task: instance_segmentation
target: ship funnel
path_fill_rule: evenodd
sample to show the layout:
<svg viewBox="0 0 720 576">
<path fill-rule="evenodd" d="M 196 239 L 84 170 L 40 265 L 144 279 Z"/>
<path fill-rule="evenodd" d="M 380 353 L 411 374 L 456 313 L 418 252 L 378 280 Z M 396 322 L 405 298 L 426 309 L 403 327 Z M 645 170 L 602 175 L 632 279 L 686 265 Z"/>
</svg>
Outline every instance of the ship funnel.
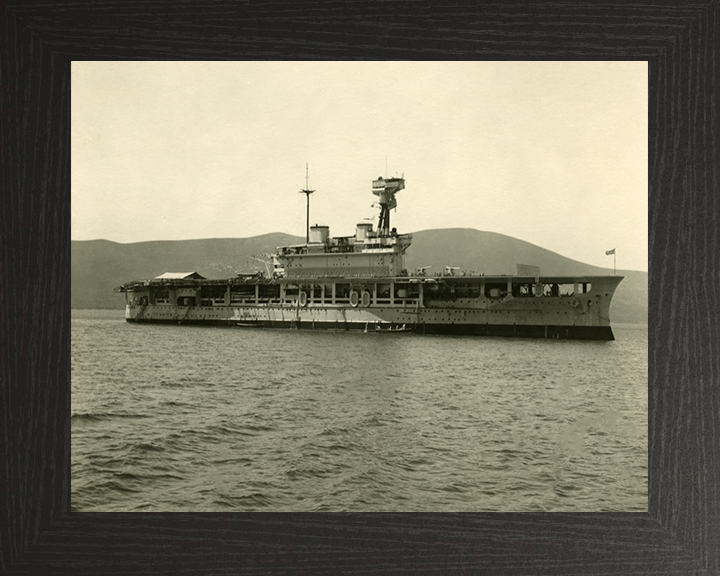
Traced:
<svg viewBox="0 0 720 576">
<path fill-rule="evenodd" d="M 372 224 L 368 223 L 359 223 L 356 227 L 356 242 L 362 242 L 368 237 L 368 233 L 372 231 Z"/>
<path fill-rule="evenodd" d="M 315 225 L 310 228 L 309 239 L 309 243 L 326 243 L 328 239 L 329 235 L 329 227 L 327 226 Z"/>
</svg>

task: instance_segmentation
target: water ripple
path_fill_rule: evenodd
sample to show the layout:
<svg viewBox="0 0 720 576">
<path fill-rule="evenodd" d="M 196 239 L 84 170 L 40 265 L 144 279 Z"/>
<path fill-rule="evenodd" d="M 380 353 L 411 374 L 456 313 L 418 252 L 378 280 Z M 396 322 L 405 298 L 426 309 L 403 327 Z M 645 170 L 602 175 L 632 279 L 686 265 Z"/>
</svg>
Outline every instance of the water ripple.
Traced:
<svg viewBox="0 0 720 576">
<path fill-rule="evenodd" d="M 512 511 L 647 511 L 647 328 L 617 327 L 615 343 L 596 343 L 406 335 L 401 339 L 369 338 L 355 334 L 272 330 L 244 331 L 182 326 L 137 326 L 125 323 L 120 311 L 72 311 L 72 511 Z"/>
</svg>

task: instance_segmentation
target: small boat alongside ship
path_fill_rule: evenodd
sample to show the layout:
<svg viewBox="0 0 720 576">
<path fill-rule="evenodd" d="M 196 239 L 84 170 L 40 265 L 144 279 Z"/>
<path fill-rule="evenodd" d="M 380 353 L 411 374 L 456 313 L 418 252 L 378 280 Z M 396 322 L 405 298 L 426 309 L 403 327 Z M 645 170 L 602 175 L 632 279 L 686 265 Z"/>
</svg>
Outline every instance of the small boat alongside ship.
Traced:
<svg viewBox="0 0 720 576">
<path fill-rule="evenodd" d="M 396 326 L 392 324 L 386 327 L 382 327 L 378 324 L 375 325 L 374 330 L 368 330 L 368 326 L 366 323 L 365 332 L 384 333 L 405 333 L 412 332 L 412 329 L 408 327 L 404 324 L 400 326 Z"/>
<path fill-rule="evenodd" d="M 518 265 L 516 275 L 465 275 L 448 267 L 441 276 L 427 276 L 423 268 L 410 274 L 405 267 L 405 254 L 412 242 L 412 235 L 399 233 L 390 226 L 390 211 L 397 206 L 396 195 L 406 187 L 404 178 L 382 178 L 372 181 L 372 189 L 380 208 L 377 229 L 369 222 L 357 223 L 355 235 L 331 238 L 328 226 L 308 226 L 305 243 L 277 247 L 269 273 L 241 273 L 233 278 L 218 280 L 204 278 L 196 272 L 164 274 L 151 280 L 128 282 L 116 290 L 125 294 L 127 322 L 329 330 L 336 331 L 410 332 L 422 334 L 457 334 L 565 339 L 614 340 L 608 310 L 621 276 L 542 276 L 536 267 Z"/>
</svg>

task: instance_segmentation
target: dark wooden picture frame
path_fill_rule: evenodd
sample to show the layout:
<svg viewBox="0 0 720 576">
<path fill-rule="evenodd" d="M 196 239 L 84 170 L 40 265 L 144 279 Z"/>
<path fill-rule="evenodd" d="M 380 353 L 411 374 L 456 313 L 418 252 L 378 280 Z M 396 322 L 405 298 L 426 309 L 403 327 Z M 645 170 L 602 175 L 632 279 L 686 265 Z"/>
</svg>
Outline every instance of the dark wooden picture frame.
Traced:
<svg viewBox="0 0 720 576">
<path fill-rule="evenodd" d="M 195 3 L 156 1 L 132 4 L 110 1 L 58 5 L 10 1 L 0 5 L 0 202 L 0 338 L 0 572 L 12 574 L 146 574 L 366 573 L 621 574 L 712 574 L 720 572 L 720 304 L 720 251 L 718 231 L 720 28 L 718 1 L 607 3 L 479 3 L 471 10 L 456 4 L 331 2 L 312 4 L 207 1 Z M 70 84 L 72 60 L 197 59 L 386 59 L 585 60 L 643 60 L 649 62 L 649 492 L 648 513 L 526 514 L 302 514 L 280 513 L 197 514 L 116 514 L 70 513 Z"/>
</svg>

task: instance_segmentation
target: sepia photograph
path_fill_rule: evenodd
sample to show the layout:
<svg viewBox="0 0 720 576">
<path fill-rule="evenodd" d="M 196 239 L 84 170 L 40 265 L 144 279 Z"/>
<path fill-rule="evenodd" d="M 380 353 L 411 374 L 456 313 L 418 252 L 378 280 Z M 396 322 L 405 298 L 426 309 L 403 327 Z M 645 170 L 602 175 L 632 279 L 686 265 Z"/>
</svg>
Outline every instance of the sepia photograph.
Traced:
<svg viewBox="0 0 720 576">
<path fill-rule="evenodd" d="M 451 62 L 75 62 L 71 66 L 71 510 L 80 512 L 648 512 L 648 65 L 645 61 Z"/>
</svg>

